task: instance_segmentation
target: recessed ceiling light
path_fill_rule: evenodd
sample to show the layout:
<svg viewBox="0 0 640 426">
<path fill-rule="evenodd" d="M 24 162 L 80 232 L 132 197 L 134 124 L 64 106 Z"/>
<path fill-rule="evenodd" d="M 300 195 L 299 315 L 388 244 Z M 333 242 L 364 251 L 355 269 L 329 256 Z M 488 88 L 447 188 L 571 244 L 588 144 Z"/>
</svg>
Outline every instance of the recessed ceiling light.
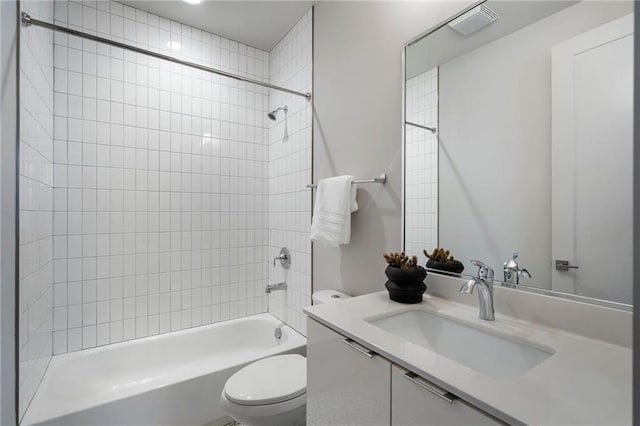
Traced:
<svg viewBox="0 0 640 426">
<path fill-rule="evenodd" d="M 166 44 L 167 48 L 171 49 L 172 50 L 181 50 L 181 45 L 179 42 L 175 41 L 168 41 Z"/>
<path fill-rule="evenodd" d="M 183 0 L 184 2 L 194 5 L 199 4 L 204 0 Z"/>
</svg>

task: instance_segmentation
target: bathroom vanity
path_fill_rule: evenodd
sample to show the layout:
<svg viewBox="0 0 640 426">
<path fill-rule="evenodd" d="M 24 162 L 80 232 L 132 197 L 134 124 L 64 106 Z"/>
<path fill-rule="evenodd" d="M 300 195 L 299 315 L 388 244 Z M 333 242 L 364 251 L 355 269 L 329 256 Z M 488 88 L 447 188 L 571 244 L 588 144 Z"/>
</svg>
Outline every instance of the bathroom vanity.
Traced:
<svg viewBox="0 0 640 426">
<path fill-rule="evenodd" d="M 426 418 L 435 425 L 448 424 L 488 425 L 503 424 L 497 419 L 492 417 L 442 388 L 395 363 L 365 346 L 313 320 L 309 320 L 307 333 L 314 338 L 308 341 L 310 347 L 314 347 L 313 355 L 309 354 L 308 363 L 307 407 L 308 424 L 363 425 L 410 425 L 423 424 Z"/>
<path fill-rule="evenodd" d="M 561 321 L 564 314 L 568 327 L 552 327 L 532 321 L 534 309 L 547 301 L 548 297 L 499 288 L 497 294 L 496 321 L 479 320 L 475 297 L 459 301 L 442 297 L 442 293 L 436 290 L 417 305 L 404 305 L 389 301 L 386 291 L 349 299 L 339 303 L 308 308 L 308 353 L 307 418 L 309 426 L 332 424 L 367 425 L 411 425 L 560 424 L 631 424 L 631 350 L 620 330 L 612 331 L 611 339 L 577 333 L 570 329 L 580 310 L 594 310 L 595 317 L 606 318 L 610 325 L 630 323 L 630 314 L 565 300 L 553 302 L 565 304 L 550 321 Z M 524 311 L 522 317 L 506 315 L 500 312 L 515 307 Z M 441 282 L 433 287 L 445 288 L 457 279 L 436 277 Z M 522 305 L 532 306 L 529 312 Z"/>
</svg>

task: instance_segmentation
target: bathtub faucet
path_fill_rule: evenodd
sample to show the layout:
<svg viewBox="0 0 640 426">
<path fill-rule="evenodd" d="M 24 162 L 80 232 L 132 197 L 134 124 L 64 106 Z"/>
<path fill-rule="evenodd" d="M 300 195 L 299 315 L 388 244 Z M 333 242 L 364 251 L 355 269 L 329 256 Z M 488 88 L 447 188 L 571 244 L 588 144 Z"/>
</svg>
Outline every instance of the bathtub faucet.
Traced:
<svg viewBox="0 0 640 426">
<path fill-rule="evenodd" d="M 270 284 L 266 286 L 265 293 L 270 294 L 272 290 L 285 290 L 287 289 L 287 285 L 286 282 L 282 282 L 280 283 L 274 284 Z"/>
</svg>

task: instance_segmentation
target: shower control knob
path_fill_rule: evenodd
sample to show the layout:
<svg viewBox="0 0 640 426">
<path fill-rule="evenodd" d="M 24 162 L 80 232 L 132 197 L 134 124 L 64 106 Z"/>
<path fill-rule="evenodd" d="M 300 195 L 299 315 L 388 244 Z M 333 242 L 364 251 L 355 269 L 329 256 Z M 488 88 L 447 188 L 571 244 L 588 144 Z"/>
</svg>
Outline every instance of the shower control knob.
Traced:
<svg viewBox="0 0 640 426">
<path fill-rule="evenodd" d="M 276 264 L 276 261 L 280 261 L 281 266 L 285 269 L 289 269 L 291 262 L 290 252 L 289 252 L 288 248 L 282 246 L 279 256 L 275 257 L 273 261 L 273 265 L 275 268 Z"/>
</svg>

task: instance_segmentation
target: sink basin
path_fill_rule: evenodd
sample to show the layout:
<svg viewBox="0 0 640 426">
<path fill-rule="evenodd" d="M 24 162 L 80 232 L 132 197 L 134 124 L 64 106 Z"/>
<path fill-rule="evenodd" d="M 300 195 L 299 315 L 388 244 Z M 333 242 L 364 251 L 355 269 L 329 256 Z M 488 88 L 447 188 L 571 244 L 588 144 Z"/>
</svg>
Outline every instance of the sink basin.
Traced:
<svg viewBox="0 0 640 426">
<path fill-rule="evenodd" d="M 527 344 L 482 331 L 482 330 L 421 310 L 413 310 L 391 316 L 368 321 L 373 325 L 413 343 L 424 347 L 438 354 L 465 366 L 494 378 L 504 380 L 514 379 L 528 371 L 550 357 L 552 353 Z"/>
</svg>

